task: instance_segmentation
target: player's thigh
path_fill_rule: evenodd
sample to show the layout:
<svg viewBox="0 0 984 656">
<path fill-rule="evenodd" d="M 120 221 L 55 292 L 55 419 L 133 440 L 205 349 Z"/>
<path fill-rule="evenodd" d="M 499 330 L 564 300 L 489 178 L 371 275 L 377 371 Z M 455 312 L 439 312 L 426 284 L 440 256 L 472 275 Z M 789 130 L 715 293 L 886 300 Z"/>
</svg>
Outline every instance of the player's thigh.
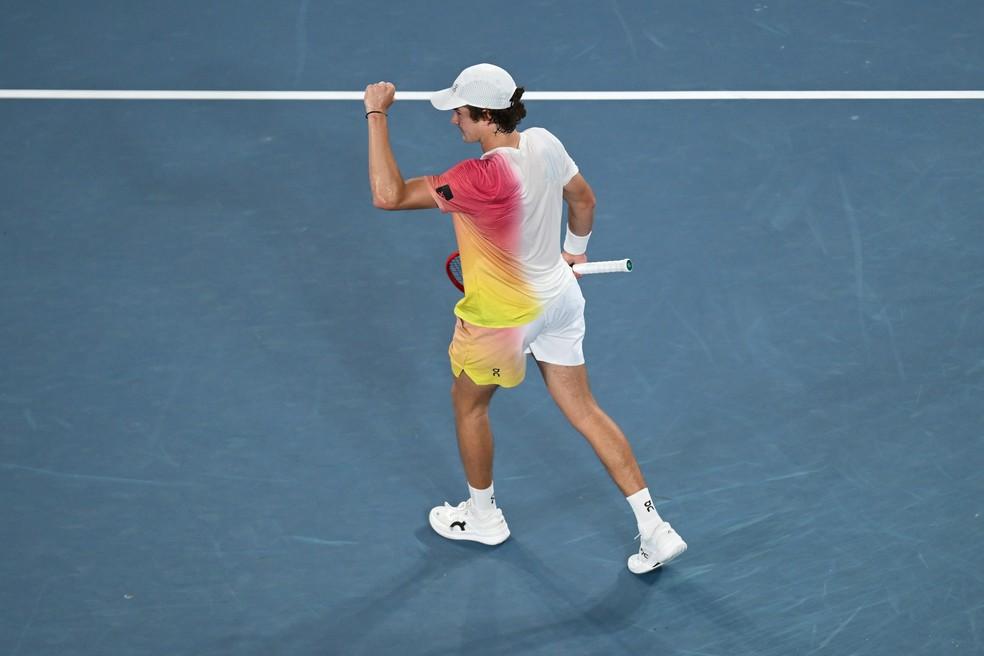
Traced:
<svg viewBox="0 0 984 656">
<path fill-rule="evenodd" d="M 596 403 L 590 388 L 586 366 L 584 364 L 570 366 L 536 361 L 548 390 L 555 402 L 568 419 L 574 422 L 592 412 L 596 408 Z"/>
<path fill-rule="evenodd" d="M 453 405 L 457 414 L 466 414 L 486 411 L 493 395 L 499 386 L 495 384 L 489 385 L 480 385 L 474 382 L 466 371 L 462 370 L 455 378 L 451 390 Z"/>
</svg>

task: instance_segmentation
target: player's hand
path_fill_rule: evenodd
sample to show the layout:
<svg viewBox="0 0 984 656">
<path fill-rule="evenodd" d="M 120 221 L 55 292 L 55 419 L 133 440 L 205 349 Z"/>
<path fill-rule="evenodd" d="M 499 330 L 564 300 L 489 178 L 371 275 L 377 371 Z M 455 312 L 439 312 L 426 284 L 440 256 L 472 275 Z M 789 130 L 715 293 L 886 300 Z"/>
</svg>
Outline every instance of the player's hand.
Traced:
<svg viewBox="0 0 984 656">
<path fill-rule="evenodd" d="M 588 260 L 586 253 L 578 255 L 573 255 L 565 251 L 562 251 L 562 257 L 568 264 L 572 266 L 579 263 L 586 263 Z M 575 273 L 576 278 L 580 278 L 582 275 Z"/>
<path fill-rule="evenodd" d="M 395 100 L 395 94 L 396 88 L 394 84 L 382 81 L 377 83 L 368 85 L 365 90 L 364 101 L 366 111 L 381 111 L 386 112 Z"/>
</svg>

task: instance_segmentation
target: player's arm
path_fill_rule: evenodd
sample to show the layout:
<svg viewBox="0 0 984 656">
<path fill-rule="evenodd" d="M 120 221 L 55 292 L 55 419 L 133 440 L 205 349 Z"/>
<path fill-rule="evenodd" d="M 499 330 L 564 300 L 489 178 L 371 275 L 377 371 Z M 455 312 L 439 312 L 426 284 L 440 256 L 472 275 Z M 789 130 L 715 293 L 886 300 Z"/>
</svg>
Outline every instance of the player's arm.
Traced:
<svg viewBox="0 0 984 656">
<path fill-rule="evenodd" d="M 589 235 L 593 229 L 594 213 L 596 202 L 594 194 L 590 186 L 579 172 L 563 187 L 563 196 L 568 206 L 568 233 L 582 237 Z M 570 264 L 586 262 L 587 258 L 585 253 L 574 255 L 564 250 L 563 255 L 564 259 Z"/>
<path fill-rule="evenodd" d="M 436 202 L 431 195 L 424 178 L 414 178 L 405 182 L 399 169 L 390 144 L 387 113 L 395 99 L 395 86 L 390 83 L 381 82 L 367 86 L 365 94 L 365 106 L 367 113 L 368 139 L 369 179 L 374 206 L 387 210 L 423 209 L 437 207 Z"/>
</svg>

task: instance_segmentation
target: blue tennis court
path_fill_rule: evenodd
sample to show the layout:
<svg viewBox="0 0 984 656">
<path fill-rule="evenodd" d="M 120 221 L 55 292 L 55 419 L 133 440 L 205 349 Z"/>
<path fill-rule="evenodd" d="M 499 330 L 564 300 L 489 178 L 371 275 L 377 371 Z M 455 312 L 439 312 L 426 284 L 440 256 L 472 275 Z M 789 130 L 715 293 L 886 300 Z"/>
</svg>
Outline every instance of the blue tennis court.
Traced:
<svg viewBox="0 0 984 656">
<path fill-rule="evenodd" d="M 492 403 L 498 499 L 513 535 L 497 548 L 444 541 L 426 523 L 429 508 L 467 493 L 455 445 L 447 354 L 457 293 L 443 276 L 444 257 L 456 247 L 449 219 L 438 212 L 384 213 L 371 204 L 362 102 L 0 100 L 0 548 L 0 654 L 26 655 L 673 654 L 706 656 L 820 654 L 984 654 L 984 101 L 530 101 L 523 127 L 544 126 L 560 137 L 599 196 L 592 259 L 633 258 L 633 273 L 582 279 L 589 323 L 585 347 L 594 393 L 631 439 L 660 509 L 691 545 L 685 556 L 645 578 L 627 572 L 624 558 L 637 549 L 631 511 L 583 439 L 564 422 L 536 373 Z M 0 89 L 358 90 L 383 78 L 416 91 L 446 88 L 464 66 L 486 60 L 501 64 L 529 91 L 610 90 L 984 89 L 984 5 L 967 0 L 932 5 L 911 0 L 850 2 L 636 3 L 369 4 L 350 2 L 173 2 L 162 6 L 106 0 L 91 3 L 5 2 L 0 20 Z M 398 101 L 390 115 L 394 149 L 404 176 L 437 173 L 478 154 L 428 102 Z"/>
</svg>

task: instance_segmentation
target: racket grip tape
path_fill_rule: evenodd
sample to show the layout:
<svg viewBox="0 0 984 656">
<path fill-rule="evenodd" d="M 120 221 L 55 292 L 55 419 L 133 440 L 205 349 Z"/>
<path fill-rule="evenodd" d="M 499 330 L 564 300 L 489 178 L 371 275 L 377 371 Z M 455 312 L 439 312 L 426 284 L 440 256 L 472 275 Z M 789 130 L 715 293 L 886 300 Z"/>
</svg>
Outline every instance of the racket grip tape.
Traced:
<svg viewBox="0 0 984 656">
<path fill-rule="evenodd" d="M 602 273 L 609 273 L 630 272 L 632 269 L 632 263 L 630 259 L 624 259 L 620 260 L 603 261 L 574 264 L 573 267 L 574 272 L 582 275 Z"/>
</svg>

